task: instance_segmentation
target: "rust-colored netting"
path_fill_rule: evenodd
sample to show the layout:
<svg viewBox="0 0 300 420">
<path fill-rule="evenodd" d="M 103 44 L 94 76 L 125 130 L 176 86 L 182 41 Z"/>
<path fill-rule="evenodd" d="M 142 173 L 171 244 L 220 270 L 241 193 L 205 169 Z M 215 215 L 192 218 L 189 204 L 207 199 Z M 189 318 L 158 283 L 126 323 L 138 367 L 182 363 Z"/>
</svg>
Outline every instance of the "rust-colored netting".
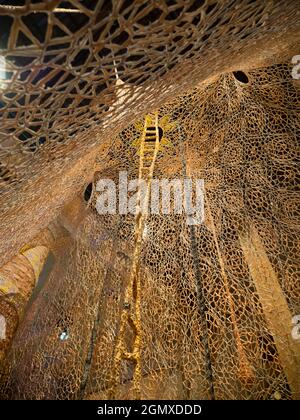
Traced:
<svg viewBox="0 0 300 420">
<path fill-rule="evenodd" d="M 76 1 L 21 1 L 14 7 L 0 6 L 1 27 L 5 28 L 0 42 L 1 55 L 0 108 L 1 263 L 7 262 L 26 243 L 58 216 L 62 207 L 93 179 L 94 189 L 88 212 L 77 231 L 70 229 L 70 236 L 54 248 L 55 264 L 49 278 L 41 291 L 27 309 L 0 373 L 0 397 L 6 399 L 75 399 L 136 398 L 138 387 L 142 398 L 187 399 L 285 399 L 300 398 L 299 341 L 292 337 L 292 317 L 300 313 L 299 262 L 299 198 L 297 190 L 299 179 L 299 86 L 292 76 L 291 58 L 299 41 L 299 1 L 265 1 Z M 205 202 L 205 222 L 199 226 L 187 226 L 185 217 L 178 215 L 149 215 L 143 234 L 140 267 L 141 290 L 139 295 L 141 312 L 140 344 L 141 380 L 138 385 L 133 379 L 134 363 L 122 360 L 120 372 L 116 371 L 116 349 L 119 338 L 121 313 L 124 309 L 133 310 L 124 299 L 135 248 L 135 221 L 133 216 L 99 215 L 96 210 L 96 182 L 106 177 L 118 181 L 119 171 L 126 170 L 129 178 L 137 178 L 139 163 L 138 148 L 144 114 L 158 110 L 158 124 L 165 140 L 161 144 L 154 170 L 154 178 L 204 178 Z M 135 337 L 129 326 L 125 332 L 125 344 L 130 348 Z"/>
<path fill-rule="evenodd" d="M 291 317 L 300 313 L 300 291 L 297 273 L 297 222 L 297 136 L 299 132 L 299 91 L 290 75 L 292 66 L 284 63 L 243 74 L 225 73 L 206 86 L 196 88 L 159 109 L 159 126 L 163 129 L 164 145 L 158 153 L 154 177 L 182 178 L 185 172 L 193 178 L 203 178 L 205 182 L 205 223 L 193 228 L 187 226 L 185 218 L 179 215 L 149 215 L 143 237 L 141 267 L 141 351 L 142 369 L 141 398 L 290 399 L 298 395 L 297 380 L 299 369 L 291 345 Z M 122 362 L 120 380 L 114 389 L 114 361 L 125 288 L 131 268 L 134 245 L 134 216 L 100 216 L 95 209 L 97 194 L 94 190 L 90 213 L 57 261 L 49 281 L 27 313 L 14 341 L 3 377 L 2 394 L 10 398 L 118 398 L 134 398 L 131 361 Z M 119 170 L 127 170 L 130 178 L 137 177 L 139 157 L 137 147 L 143 121 L 139 120 L 122 131 L 114 140 L 109 148 L 97 158 L 98 169 L 94 183 L 103 178 L 118 180 Z M 132 333 L 128 328 L 126 342 L 130 348 Z"/>
</svg>

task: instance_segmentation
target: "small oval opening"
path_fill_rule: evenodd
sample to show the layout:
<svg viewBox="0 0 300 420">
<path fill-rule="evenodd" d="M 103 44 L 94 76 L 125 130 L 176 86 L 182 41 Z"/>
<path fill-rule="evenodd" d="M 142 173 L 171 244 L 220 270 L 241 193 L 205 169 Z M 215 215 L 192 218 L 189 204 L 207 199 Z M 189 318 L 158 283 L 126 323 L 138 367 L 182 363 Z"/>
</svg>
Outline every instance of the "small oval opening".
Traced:
<svg viewBox="0 0 300 420">
<path fill-rule="evenodd" d="M 237 80 L 241 83 L 246 84 L 249 82 L 249 79 L 247 75 L 242 71 L 234 71 L 233 74 L 236 80 Z"/>
<path fill-rule="evenodd" d="M 84 199 L 87 203 L 90 199 L 92 194 L 93 188 L 93 183 L 89 183 L 86 188 L 84 192 Z"/>
</svg>

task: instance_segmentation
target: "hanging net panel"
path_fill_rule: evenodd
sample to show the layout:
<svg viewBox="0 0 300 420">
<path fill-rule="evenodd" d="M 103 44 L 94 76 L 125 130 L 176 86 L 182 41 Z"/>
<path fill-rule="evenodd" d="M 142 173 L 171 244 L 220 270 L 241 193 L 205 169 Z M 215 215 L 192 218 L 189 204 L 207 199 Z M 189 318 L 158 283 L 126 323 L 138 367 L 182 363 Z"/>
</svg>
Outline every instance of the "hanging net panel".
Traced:
<svg viewBox="0 0 300 420">
<path fill-rule="evenodd" d="M 300 38 L 299 1 L 261 1 L 88 1 L 30 1 L 0 2 L 0 229 L 1 238 L 0 273 L 0 399 L 300 399 L 300 331 L 299 232 L 299 179 L 300 87 L 291 57 L 296 56 Z M 141 212 L 141 196 L 136 197 L 136 214 L 122 214 L 118 194 L 112 214 L 99 214 L 99 183 L 106 179 L 119 186 L 122 173 L 129 180 L 144 180 L 146 202 L 151 205 L 153 180 L 165 180 L 169 182 L 170 212 Z M 194 187 L 200 179 L 205 217 L 201 223 L 189 224 L 185 212 L 179 212 L 174 190 L 188 179 Z"/>
</svg>

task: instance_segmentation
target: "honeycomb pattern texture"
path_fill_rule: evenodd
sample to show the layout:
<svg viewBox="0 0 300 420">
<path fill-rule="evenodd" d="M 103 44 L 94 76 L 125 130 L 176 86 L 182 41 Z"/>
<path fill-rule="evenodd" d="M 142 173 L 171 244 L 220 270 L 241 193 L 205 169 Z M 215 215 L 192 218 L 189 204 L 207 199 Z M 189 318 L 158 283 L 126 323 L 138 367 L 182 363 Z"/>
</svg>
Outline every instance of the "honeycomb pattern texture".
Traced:
<svg viewBox="0 0 300 420">
<path fill-rule="evenodd" d="M 154 177 L 183 178 L 183 165 L 192 179 L 199 178 L 205 180 L 205 223 L 191 230 L 182 215 L 149 215 L 142 250 L 142 398 L 211 398 L 211 389 L 215 398 L 273 399 L 277 393 L 288 400 L 293 396 L 265 314 L 242 239 L 251 229 L 258 232 L 264 257 L 271 265 L 291 316 L 300 313 L 300 290 L 297 272 L 298 220 L 297 165 L 299 125 L 299 91 L 290 75 L 290 65 L 283 63 L 247 73 L 248 83 L 241 83 L 233 73 L 222 74 L 207 86 L 196 88 L 159 108 L 159 125 L 167 121 L 171 129 L 164 134 L 169 143 L 159 151 Z M 107 398 L 111 387 L 114 353 L 126 282 L 129 276 L 134 245 L 134 215 L 99 215 L 95 209 L 97 194 L 94 188 L 89 213 L 58 259 L 48 282 L 30 309 L 18 332 L 6 363 L 2 393 L 15 398 Z M 140 135 L 140 120 L 123 130 L 98 158 L 94 183 L 103 178 L 118 180 L 119 170 L 128 170 L 128 178 L 137 178 L 139 156 L 135 144 Z M 131 398 L 132 365 L 124 361 L 117 398 Z M 283 330 L 290 333 L 290 325 L 282 325 Z M 60 340 L 63 332 L 68 333 L 68 339 Z M 278 306 L 276 316 L 283 317 Z M 257 257 L 253 264 L 263 263 Z M 210 352 L 205 351 L 205 338 Z M 128 331 L 128 346 L 131 338 Z"/>
<path fill-rule="evenodd" d="M 126 286 L 130 273 L 135 244 L 134 215 L 99 215 L 96 210 L 98 179 L 109 178 L 118 182 L 119 171 L 127 171 L 130 179 L 137 178 L 139 159 L 137 147 L 145 114 L 157 109 L 163 137 L 154 172 L 155 178 L 204 179 L 205 201 L 205 221 L 199 226 L 188 226 L 184 215 L 149 215 L 143 237 L 141 261 L 141 354 L 142 366 L 141 397 L 147 399 L 297 399 L 300 393 L 299 342 L 291 339 L 292 317 L 300 313 L 299 252 L 299 84 L 291 77 L 292 65 L 282 49 L 299 41 L 299 1 L 286 1 L 284 11 L 280 1 L 100 1 L 53 1 L 16 1 L 14 7 L 0 6 L 0 16 L 6 29 L 2 39 L 0 68 L 5 67 L 0 87 L 0 190 L 2 253 L 3 263 L 18 252 L 19 248 L 56 218 L 65 204 L 92 180 L 94 187 L 88 210 L 81 224 L 55 252 L 55 265 L 46 284 L 28 308 L 14 338 L 7 357 L 0 367 L 0 395 L 2 399 L 109 399 L 114 378 L 113 367 Z M 132 362 L 124 361 L 115 398 L 134 398 Z M 129 329 L 126 341 L 130 349 L 133 337 Z M 6 301 L 0 297 L 0 309 L 6 310 Z M 274 52 L 265 53 L 271 44 Z"/>
</svg>

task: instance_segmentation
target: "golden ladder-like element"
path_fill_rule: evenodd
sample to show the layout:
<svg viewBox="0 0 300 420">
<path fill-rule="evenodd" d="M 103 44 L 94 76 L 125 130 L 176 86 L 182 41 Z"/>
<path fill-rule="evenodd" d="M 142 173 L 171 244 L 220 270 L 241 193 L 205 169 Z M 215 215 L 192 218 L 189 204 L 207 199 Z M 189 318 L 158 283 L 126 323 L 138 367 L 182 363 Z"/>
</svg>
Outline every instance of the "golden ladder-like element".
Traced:
<svg viewBox="0 0 300 420">
<path fill-rule="evenodd" d="M 108 398 L 115 399 L 116 387 L 120 384 L 121 368 L 121 363 L 126 360 L 133 362 L 133 392 L 136 399 L 141 399 L 141 359 L 140 355 L 141 343 L 141 325 L 140 294 L 141 290 L 139 270 L 140 272 L 140 258 L 143 232 L 148 213 L 148 208 L 150 195 L 151 183 L 153 177 L 154 167 L 159 147 L 158 113 L 155 113 L 154 117 L 148 114 L 145 118 L 144 127 L 140 144 L 139 155 L 139 182 L 146 179 L 146 186 L 145 197 L 141 198 L 141 192 L 139 187 L 137 197 L 137 205 L 135 221 L 135 242 L 132 266 L 128 284 L 125 293 L 124 305 L 121 313 L 120 328 L 116 346 L 112 379 L 112 387 Z M 134 338 L 131 352 L 126 350 L 126 336 L 127 326 L 133 331 Z"/>
</svg>

